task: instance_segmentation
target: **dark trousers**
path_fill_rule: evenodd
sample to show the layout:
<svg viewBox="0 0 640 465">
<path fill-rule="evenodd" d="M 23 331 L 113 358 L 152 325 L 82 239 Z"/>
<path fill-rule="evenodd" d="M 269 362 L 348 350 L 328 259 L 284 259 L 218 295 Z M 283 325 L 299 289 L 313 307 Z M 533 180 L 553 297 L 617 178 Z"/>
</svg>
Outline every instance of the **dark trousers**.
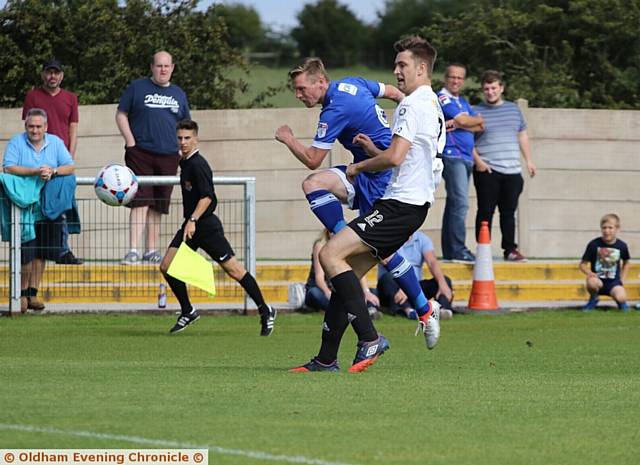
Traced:
<svg viewBox="0 0 640 465">
<path fill-rule="evenodd" d="M 477 195 L 477 211 L 475 224 L 476 230 L 476 240 L 478 240 L 482 221 L 487 221 L 491 231 L 492 218 L 497 205 L 500 216 L 500 226 L 502 237 L 502 248 L 506 254 L 517 248 L 517 244 L 515 240 L 515 214 L 518 204 L 518 200 L 523 188 L 524 181 L 521 174 L 504 174 L 494 171 L 490 172 L 480 172 L 474 170 L 473 175 L 474 183 Z"/>
</svg>

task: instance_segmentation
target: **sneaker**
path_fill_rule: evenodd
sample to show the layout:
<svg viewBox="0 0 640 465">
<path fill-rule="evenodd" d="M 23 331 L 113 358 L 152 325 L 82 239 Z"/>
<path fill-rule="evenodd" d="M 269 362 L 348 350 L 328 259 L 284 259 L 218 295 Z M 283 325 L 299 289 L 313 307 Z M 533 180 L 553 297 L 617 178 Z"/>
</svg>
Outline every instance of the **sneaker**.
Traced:
<svg viewBox="0 0 640 465">
<path fill-rule="evenodd" d="M 513 249 L 513 250 L 509 252 L 504 254 L 504 260 L 510 262 L 527 262 L 527 258 L 517 249 Z"/>
<path fill-rule="evenodd" d="M 441 306 L 437 301 L 431 300 L 430 304 L 433 311 L 419 317 L 418 327 L 415 334 L 418 335 L 421 331 L 424 335 L 427 347 L 430 350 L 434 348 L 437 344 L 440 336 L 440 312 Z"/>
<path fill-rule="evenodd" d="M 135 251 L 132 250 L 127 253 L 122 261 L 122 264 L 127 265 L 134 265 L 139 263 L 141 258 L 139 254 Z"/>
<path fill-rule="evenodd" d="M 188 326 L 198 320 L 200 316 L 196 310 L 192 310 L 189 314 L 179 316 L 176 323 L 170 330 L 171 334 L 179 332 L 184 330 Z"/>
<path fill-rule="evenodd" d="M 275 322 L 277 315 L 277 310 L 267 305 L 268 313 L 262 314 L 260 319 L 261 323 L 261 327 L 260 336 L 269 336 L 273 331 Z"/>
<path fill-rule="evenodd" d="M 461 254 L 453 257 L 451 260 L 454 263 L 470 264 L 474 264 L 475 262 L 475 255 L 469 251 L 465 251 Z"/>
<path fill-rule="evenodd" d="M 619 303 L 617 304 L 619 309 L 623 312 L 628 312 L 630 309 L 629 305 L 625 302 L 623 303 Z"/>
<path fill-rule="evenodd" d="M 319 372 L 339 372 L 339 366 L 337 360 L 336 360 L 329 364 L 324 364 L 319 361 L 315 357 L 307 363 L 301 366 L 293 368 L 287 371 L 294 373 Z"/>
<path fill-rule="evenodd" d="M 364 371 L 376 361 L 385 351 L 389 349 L 389 344 L 387 340 L 383 335 L 379 334 L 377 339 L 369 342 L 363 341 L 358 342 L 356 354 L 352 365 L 349 369 L 349 373 L 355 373 Z"/>
<path fill-rule="evenodd" d="M 154 250 L 153 251 L 149 251 L 144 253 L 142 257 L 142 261 L 155 264 L 159 263 L 162 261 L 162 257 L 159 253 L 158 251 Z"/>
<path fill-rule="evenodd" d="M 588 312 L 595 309 L 597 307 L 599 300 L 598 296 L 594 295 L 592 296 L 591 296 L 588 302 L 582 307 L 582 311 L 584 312 Z"/>
<path fill-rule="evenodd" d="M 70 251 L 68 251 L 56 260 L 56 264 L 78 265 L 82 265 L 83 261 L 74 256 L 74 254 Z"/>
</svg>

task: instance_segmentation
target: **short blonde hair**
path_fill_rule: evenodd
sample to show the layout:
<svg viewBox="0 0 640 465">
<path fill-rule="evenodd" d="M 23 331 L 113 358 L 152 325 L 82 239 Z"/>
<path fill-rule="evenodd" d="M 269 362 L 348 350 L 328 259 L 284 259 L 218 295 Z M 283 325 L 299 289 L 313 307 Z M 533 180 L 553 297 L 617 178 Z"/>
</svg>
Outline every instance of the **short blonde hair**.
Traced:
<svg viewBox="0 0 640 465">
<path fill-rule="evenodd" d="M 310 76 L 315 77 L 319 76 L 324 77 L 326 81 L 329 81 L 329 77 L 327 72 L 321 59 L 316 57 L 309 57 L 304 59 L 300 64 L 290 70 L 288 74 L 290 81 L 292 81 L 301 74 L 306 73 Z"/>
<path fill-rule="evenodd" d="M 610 222 L 614 223 L 616 227 L 620 228 L 620 219 L 618 215 L 614 213 L 608 213 L 610 214 L 606 214 L 601 218 L 600 223 L 601 228 L 605 223 Z"/>
</svg>

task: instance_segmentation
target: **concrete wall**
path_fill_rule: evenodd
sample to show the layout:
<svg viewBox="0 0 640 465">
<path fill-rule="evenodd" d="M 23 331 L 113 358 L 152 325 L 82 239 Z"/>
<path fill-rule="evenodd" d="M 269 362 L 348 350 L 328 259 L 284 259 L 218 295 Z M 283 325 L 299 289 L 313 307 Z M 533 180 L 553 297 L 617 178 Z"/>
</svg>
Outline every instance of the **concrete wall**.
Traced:
<svg viewBox="0 0 640 465">
<path fill-rule="evenodd" d="M 521 249 L 527 256 L 551 258 L 578 257 L 589 239 L 599 234 L 599 218 L 606 212 L 618 212 L 624 225 L 620 236 L 630 244 L 632 254 L 640 254 L 640 111 L 570 110 L 528 108 L 524 104 L 538 175 L 533 179 L 527 178 L 520 202 L 518 232 Z M 310 143 L 315 131 L 319 110 L 297 109 L 224 110 L 193 111 L 193 116 L 200 124 L 201 152 L 208 158 L 217 176 L 255 176 L 257 180 L 257 257 L 281 259 L 308 258 L 312 241 L 320 229 L 318 222 L 310 212 L 299 185 L 310 172 L 291 155 L 285 147 L 273 139 L 277 126 L 287 123 L 304 143 Z M 109 162 L 123 162 L 123 141 L 114 123 L 115 105 L 98 105 L 80 107 L 80 137 L 78 146 L 77 171 L 79 175 L 94 175 L 100 167 Z M 8 137 L 23 130 L 19 109 L 2 109 L 0 113 L 0 150 L 4 150 Z M 434 241 L 440 254 L 440 230 L 445 191 L 440 185 L 436 202 L 423 227 Z M 467 245 L 475 251 L 473 225 L 475 214 L 475 193 L 472 187 L 467 227 Z M 337 143 L 325 162 L 324 167 L 349 162 L 349 154 Z M 493 234 L 494 253 L 499 254 L 500 235 L 496 216 Z"/>
</svg>

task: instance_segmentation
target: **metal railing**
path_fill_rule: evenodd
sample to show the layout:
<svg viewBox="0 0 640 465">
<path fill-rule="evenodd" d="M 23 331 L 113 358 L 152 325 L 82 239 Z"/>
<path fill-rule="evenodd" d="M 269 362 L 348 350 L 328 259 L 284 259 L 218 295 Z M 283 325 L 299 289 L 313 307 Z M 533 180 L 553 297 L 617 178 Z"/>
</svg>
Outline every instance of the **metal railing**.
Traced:
<svg viewBox="0 0 640 465">
<path fill-rule="evenodd" d="M 93 192 L 95 177 L 78 177 L 76 195 L 82 230 L 81 234 L 69 236 L 72 251 L 84 260 L 84 265 L 48 265 L 39 291 L 46 301 L 63 302 L 97 301 L 124 302 L 150 302 L 157 297 L 157 283 L 162 281 L 157 264 L 147 265 L 123 265 L 121 260 L 128 250 L 129 224 L 129 208 L 111 207 L 100 202 Z M 225 234 L 235 251 L 238 259 L 255 276 L 256 271 L 255 202 L 255 177 L 213 177 L 219 202 L 216 213 L 220 218 L 225 229 Z M 20 307 L 21 281 L 21 216 L 19 207 L 12 205 L 11 214 L 11 237 L 8 254 L 4 252 L 9 267 L 8 312 L 17 311 Z M 182 210 L 181 199 L 173 193 L 169 215 L 163 215 L 160 233 L 159 250 L 162 254 L 182 222 Z M 248 302 L 241 288 L 216 265 L 214 269 L 216 281 L 221 299 L 243 301 L 246 310 Z M 137 181 L 142 185 L 179 185 L 179 176 L 140 176 Z M 194 289 L 189 293 L 194 299 L 211 300 L 202 290 Z M 243 187 L 238 193 L 237 185 Z"/>
</svg>

